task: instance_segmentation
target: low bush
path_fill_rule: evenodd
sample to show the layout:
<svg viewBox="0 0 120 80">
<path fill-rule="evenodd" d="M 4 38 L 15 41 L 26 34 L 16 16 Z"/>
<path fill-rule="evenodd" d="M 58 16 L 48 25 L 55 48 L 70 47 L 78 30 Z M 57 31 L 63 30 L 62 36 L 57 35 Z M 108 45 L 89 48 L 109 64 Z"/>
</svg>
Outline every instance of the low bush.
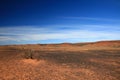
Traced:
<svg viewBox="0 0 120 80">
<path fill-rule="evenodd" d="M 24 58 L 29 59 L 33 59 L 33 55 L 34 51 L 32 50 L 24 50 L 23 54 L 24 52 L 23 56 Z"/>
</svg>

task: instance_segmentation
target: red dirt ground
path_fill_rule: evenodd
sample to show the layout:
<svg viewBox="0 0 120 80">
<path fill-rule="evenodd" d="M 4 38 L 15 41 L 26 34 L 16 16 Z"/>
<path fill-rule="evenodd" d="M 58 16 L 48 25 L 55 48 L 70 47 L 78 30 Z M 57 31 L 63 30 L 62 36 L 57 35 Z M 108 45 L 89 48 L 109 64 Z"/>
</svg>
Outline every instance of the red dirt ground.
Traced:
<svg viewBox="0 0 120 80">
<path fill-rule="evenodd" d="M 46 45 L 42 45 L 38 44 L 34 45 L 18 45 L 4 46 L 0 46 L 0 80 L 120 80 L 120 41 L 114 42 L 109 41 L 107 42 L 99 42 L 81 45 L 75 44 L 58 44 Z M 32 50 L 32 55 L 33 59 L 26 59 L 24 54 L 27 52 L 29 53 L 30 51 L 28 50 Z"/>
</svg>

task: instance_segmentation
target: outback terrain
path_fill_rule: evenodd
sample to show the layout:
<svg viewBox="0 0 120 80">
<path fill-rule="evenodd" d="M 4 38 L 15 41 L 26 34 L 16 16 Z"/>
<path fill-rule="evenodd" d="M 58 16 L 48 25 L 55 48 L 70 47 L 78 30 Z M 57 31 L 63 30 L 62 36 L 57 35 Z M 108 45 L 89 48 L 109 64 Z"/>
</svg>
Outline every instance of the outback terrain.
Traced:
<svg viewBox="0 0 120 80">
<path fill-rule="evenodd" d="M 120 80 L 120 42 L 119 40 L 117 41 L 104 41 L 85 43 L 77 43 L 71 44 L 73 43 L 52 44 L 36 44 L 16 45 L 12 45 L 0 46 L 0 80 Z"/>
</svg>

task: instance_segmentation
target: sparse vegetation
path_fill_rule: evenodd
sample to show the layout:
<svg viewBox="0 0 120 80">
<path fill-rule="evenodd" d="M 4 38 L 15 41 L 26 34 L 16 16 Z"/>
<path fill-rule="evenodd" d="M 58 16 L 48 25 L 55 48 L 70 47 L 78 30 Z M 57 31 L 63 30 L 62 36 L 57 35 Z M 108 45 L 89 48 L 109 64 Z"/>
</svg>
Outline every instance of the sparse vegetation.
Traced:
<svg viewBox="0 0 120 80">
<path fill-rule="evenodd" d="M 40 45 L 27 45 L 9 46 L 0 46 L 0 80 L 49 80 L 47 79 L 52 80 L 119 80 L 120 78 L 120 48 L 113 47 L 113 44 L 111 43 L 104 44 L 102 43 L 96 44 L 90 44 L 82 46 L 73 46 L 71 45 L 63 46 L 67 44 L 64 44 L 60 45 L 57 47 L 53 45 L 42 46 Z M 116 46 L 118 45 L 119 46 L 120 44 L 115 44 Z M 103 48 L 102 46 L 104 45 L 105 47 Z M 97 45 L 97 49 L 96 47 Z"/>
<path fill-rule="evenodd" d="M 33 59 L 33 57 L 34 51 L 30 49 L 26 49 L 28 50 L 23 50 L 23 54 L 24 52 L 23 56 L 24 58 L 29 59 Z"/>
</svg>

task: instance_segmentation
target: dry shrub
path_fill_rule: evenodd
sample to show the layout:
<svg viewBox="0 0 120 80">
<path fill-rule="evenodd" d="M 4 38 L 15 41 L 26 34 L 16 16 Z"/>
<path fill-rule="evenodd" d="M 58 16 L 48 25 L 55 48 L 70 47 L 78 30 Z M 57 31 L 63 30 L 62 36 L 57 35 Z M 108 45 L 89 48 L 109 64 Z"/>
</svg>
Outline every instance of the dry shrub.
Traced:
<svg viewBox="0 0 120 80">
<path fill-rule="evenodd" d="M 28 50 L 23 50 L 23 55 L 22 56 L 26 59 L 33 59 L 33 55 L 34 51 L 30 49 L 29 50 L 27 49 Z"/>
</svg>

